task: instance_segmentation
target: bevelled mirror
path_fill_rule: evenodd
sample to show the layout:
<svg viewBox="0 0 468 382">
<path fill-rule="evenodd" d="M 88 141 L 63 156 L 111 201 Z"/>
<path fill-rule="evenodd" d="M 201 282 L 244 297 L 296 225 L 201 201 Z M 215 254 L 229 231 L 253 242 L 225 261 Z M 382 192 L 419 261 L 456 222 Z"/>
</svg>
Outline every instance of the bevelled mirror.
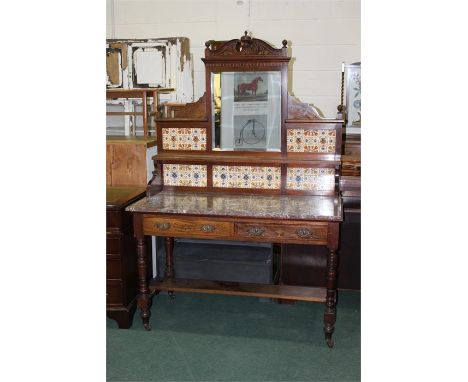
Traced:
<svg viewBox="0 0 468 382">
<path fill-rule="evenodd" d="M 211 73 L 212 114 L 213 130 L 213 149 L 223 151 L 281 151 L 281 71 L 228 71 L 224 72 Z"/>
</svg>

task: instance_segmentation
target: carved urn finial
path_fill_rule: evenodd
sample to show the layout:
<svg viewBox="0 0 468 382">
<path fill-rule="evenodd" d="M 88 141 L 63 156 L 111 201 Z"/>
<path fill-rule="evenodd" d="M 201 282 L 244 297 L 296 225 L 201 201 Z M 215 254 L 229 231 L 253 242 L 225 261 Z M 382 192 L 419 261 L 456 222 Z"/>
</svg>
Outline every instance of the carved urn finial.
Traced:
<svg viewBox="0 0 468 382">
<path fill-rule="evenodd" d="M 207 49 L 211 49 L 211 47 L 214 42 L 214 40 L 209 40 L 205 42 L 205 45 Z"/>
<path fill-rule="evenodd" d="M 252 37 L 248 35 L 248 33 L 249 32 L 245 31 L 243 36 L 239 39 L 237 41 L 236 45 L 236 49 L 239 53 L 240 52 L 244 49 L 250 47 L 250 46 L 252 43 Z"/>
<path fill-rule="evenodd" d="M 252 39 L 252 37 L 248 35 L 248 33 L 246 30 L 244 33 L 244 36 L 241 37 L 240 40 L 242 44 L 245 43 L 250 43 Z"/>
<path fill-rule="evenodd" d="M 285 38 L 282 42 L 283 48 L 286 48 L 287 46 L 287 41 Z"/>
</svg>

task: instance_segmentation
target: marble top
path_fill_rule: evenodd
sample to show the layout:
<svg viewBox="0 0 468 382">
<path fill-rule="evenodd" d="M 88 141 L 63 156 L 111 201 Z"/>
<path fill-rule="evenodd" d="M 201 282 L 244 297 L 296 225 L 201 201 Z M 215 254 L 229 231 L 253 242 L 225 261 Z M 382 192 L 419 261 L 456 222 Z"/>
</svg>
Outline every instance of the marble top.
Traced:
<svg viewBox="0 0 468 382">
<path fill-rule="evenodd" d="M 342 221 L 342 199 L 334 196 L 258 195 L 225 194 L 209 193 L 187 193 L 168 191 L 163 191 L 153 196 L 144 198 L 127 207 L 126 211 L 149 213 L 201 215 L 264 218 L 272 218 L 296 220 Z"/>
</svg>

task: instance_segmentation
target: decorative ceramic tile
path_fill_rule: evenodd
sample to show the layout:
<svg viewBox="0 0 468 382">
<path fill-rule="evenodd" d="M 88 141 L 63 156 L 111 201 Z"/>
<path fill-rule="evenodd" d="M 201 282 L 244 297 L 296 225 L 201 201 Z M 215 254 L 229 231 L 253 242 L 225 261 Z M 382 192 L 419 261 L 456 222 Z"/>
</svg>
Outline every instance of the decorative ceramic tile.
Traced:
<svg viewBox="0 0 468 382">
<path fill-rule="evenodd" d="M 279 189 L 281 181 L 281 167 L 251 166 L 235 166 L 213 165 L 213 187 L 234 188 L 261 189 Z"/>
<path fill-rule="evenodd" d="M 162 128 L 162 134 L 163 150 L 206 150 L 206 128 Z"/>
<path fill-rule="evenodd" d="M 324 153 L 335 153 L 336 145 L 336 131 L 334 130 L 323 129 L 313 130 L 297 128 L 289 128 L 287 131 L 287 152 L 301 152 Z"/>
<path fill-rule="evenodd" d="M 251 217 L 258 218 L 270 218 L 303 220 L 342 221 L 342 203 L 340 199 L 334 196 L 273 195 L 254 195 L 218 194 L 201 192 L 193 193 L 163 191 L 153 196 L 144 198 L 127 207 L 127 211 L 164 214 L 199 215 Z"/>
<path fill-rule="evenodd" d="M 179 186 L 202 187 L 207 187 L 207 165 L 198 165 L 176 164 L 163 164 L 164 181 L 164 185 L 169 186 Z"/>
<path fill-rule="evenodd" d="M 332 168 L 303 168 L 287 167 L 287 181 L 286 188 L 292 190 L 328 191 L 334 190 L 335 184 L 335 170 Z"/>
</svg>

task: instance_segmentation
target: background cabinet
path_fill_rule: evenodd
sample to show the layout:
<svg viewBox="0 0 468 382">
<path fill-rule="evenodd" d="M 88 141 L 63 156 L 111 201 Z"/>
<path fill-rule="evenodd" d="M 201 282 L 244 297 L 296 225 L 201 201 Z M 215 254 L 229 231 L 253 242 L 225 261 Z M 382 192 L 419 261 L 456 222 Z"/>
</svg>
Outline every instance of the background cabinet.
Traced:
<svg viewBox="0 0 468 382">
<path fill-rule="evenodd" d="M 126 186 L 130 185 L 137 186 L 146 186 L 149 180 L 152 176 L 152 172 L 155 168 L 151 157 L 157 153 L 156 138 L 115 136 L 117 137 L 108 136 L 106 143 L 106 184 L 109 186 Z"/>
<path fill-rule="evenodd" d="M 106 310 L 109 317 L 117 321 L 119 328 L 130 328 L 136 306 L 136 300 L 138 283 L 136 253 L 136 243 L 133 236 L 133 221 L 131 213 L 125 211 L 125 207 L 145 196 L 145 187 L 107 187 L 106 192 Z"/>
</svg>

